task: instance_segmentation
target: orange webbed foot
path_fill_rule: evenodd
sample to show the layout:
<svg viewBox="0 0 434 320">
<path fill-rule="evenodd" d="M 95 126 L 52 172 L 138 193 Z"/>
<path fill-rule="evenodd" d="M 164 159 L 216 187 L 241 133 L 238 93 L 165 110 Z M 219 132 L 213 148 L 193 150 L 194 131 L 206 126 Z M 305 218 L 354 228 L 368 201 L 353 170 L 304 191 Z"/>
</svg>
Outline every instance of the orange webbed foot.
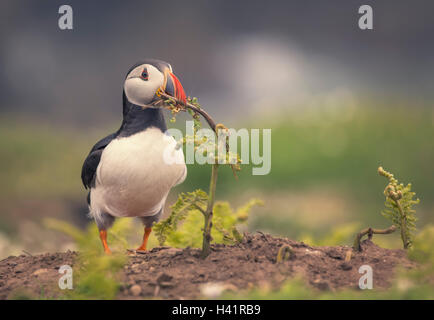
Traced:
<svg viewBox="0 0 434 320">
<path fill-rule="evenodd" d="M 111 255 L 112 253 L 109 247 L 108 248 L 107 239 L 107 231 L 103 229 L 99 231 L 100 238 L 103 245 L 104 251 L 107 255 Z"/>
<path fill-rule="evenodd" d="M 143 252 L 147 251 L 147 244 L 150 233 L 151 235 L 152 228 L 150 227 L 145 227 L 144 232 L 143 240 L 142 244 L 138 249 L 137 247 L 136 251 Z"/>
</svg>

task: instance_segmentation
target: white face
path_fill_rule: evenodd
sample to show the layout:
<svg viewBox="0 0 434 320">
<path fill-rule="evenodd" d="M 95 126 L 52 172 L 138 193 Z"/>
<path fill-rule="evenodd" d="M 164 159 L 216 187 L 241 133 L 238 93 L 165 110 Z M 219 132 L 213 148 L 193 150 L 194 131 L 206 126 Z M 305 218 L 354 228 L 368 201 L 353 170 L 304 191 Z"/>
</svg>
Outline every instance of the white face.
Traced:
<svg viewBox="0 0 434 320">
<path fill-rule="evenodd" d="M 127 98 L 130 102 L 143 107 L 148 106 L 152 101 L 158 89 L 164 85 L 165 78 L 163 74 L 156 68 L 152 65 L 144 64 L 137 67 L 130 72 L 127 77 L 124 83 L 124 90 Z"/>
</svg>

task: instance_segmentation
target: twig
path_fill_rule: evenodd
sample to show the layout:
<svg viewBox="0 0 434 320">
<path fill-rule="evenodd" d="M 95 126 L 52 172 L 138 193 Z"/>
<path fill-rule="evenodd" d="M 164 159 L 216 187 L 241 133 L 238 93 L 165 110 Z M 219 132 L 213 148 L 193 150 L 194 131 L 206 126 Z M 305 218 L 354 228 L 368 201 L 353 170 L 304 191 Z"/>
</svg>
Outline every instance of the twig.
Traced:
<svg viewBox="0 0 434 320">
<path fill-rule="evenodd" d="M 221 124 L 216 124 L 215 122 L 209 114 L 201 108 L 192 104 L 188 102 L 184 102 L 173 97 L 167 94 L 160 90 L 156 94 L 161 98 L 154 103 L 155 106 L 160 106 L 162 102 L 166 104 L 162 106 L 170 110 L 174 107 L 178 107 L 178 111 L 185 111 L 188 109 L 190 109 L 196 113 L 201 115 L 207 122 L 210 127 L 215 133 L 218 139 L 218 130 L 226 127 Z M 238 178 L 236 173 L 237 169 L 233 164 L 230 164 L 234 176 L 237 180 Z M 226 151 L 229 152 L 229 146 L 226 140 Z"/>
<path fill-rule="evenodd" d="M 27 251 L 23 249 L 22 252 L 30 256 L 34 256 L 32 254 Z"/>
<path fill-rule="evenodd" d="M 268 240 L 266 236 L 262 231 L 258 230 L 256 232 L 262 235 L 263 239 L 267 242 L 268 242 Z"/>
<path fill-rule="evenodd" d="M 209 255 L 211 250 L 210 243 L 212 239 L 211 237 L 212 221 L 213 215 L 213 211 L 215 196 L 218 168 L 218 164 L 213 164 L 212 167 L 211 178 L 209 192 L 208 202 L 204 217 L 205 223 L 204 221 L 203 239 L 203 243 L 201 257 L 205 258 Z"/>
<path fill-rule="evenodd" d="M 352 254 L 352 249 L 349 249 L 346 253 L 345 260 L 343 261 L 348 262 L 351 260 Z"/>
<path fill-rule="evenodd" d="M 386 229 L 378 229 L 366 228 L 360 231 L 357 235 L 354 241 L 353 248 L 354 250 L 358 251 L 362 251 L 360 244 L 361 238 L 366 235 L 368 235 L 368 239 L 372 239 L 373 234 L 388 234 L 392 233 L 396 231 L 396 227 L 397 226 L 393 225 Z"/>
<path fill-rule="evenodd" d="M 213 212 L 218 170 L 218 161 L 212 165 L 211 179 L 210 183 L 207 206 L 205 210 L 198 209 L 203 213 L 204 217 L 203 242 L 201 256 L 202 258 L 206 258 L 210 254 L 211 250 L 210 244 L 212 239 L 211 235 Z M 195 114 L 199 114 L 206 120 L 208 124 L 215 133 L 215 134 L 218 139 L 218 130 L 226 128 L 221 124 L 216 124 L 209 114 L 201 108 L 190 103 L 179 100 L 167 94 L 163 91 L 159 90 L 156 95 L 161 98 L 155 102 L 153 106 L 159 106 L 171 109 L 175 112 L 184 111 L 191 109 Z M 235 165 L 231 164 L 231 167 L 235 177 L 237 178 Z M 229 147 L 226 139 L 226 150 L 229 151 Z"/>
<path fill-rule="evenodd" d="M 291 246 L 289 245 L 282 245 L 278 252 L 276 259 L 277 264 L 278 263 L 291 259 L 295 257 L 295 254 Z"/>
<path fill-rule="evenodd" d="M 398 191 L 398 192 L 389 191 L 389 197 L 394 201 L 399 211 L 401 220 L 400 223 L 401 234 L 401 238 L 403 242 L 404 249 L 407 249 L 409 245 L 409 242 L 407 238 L 407 218 L 405 213 L 400 202 L 400 199 L 402 199 L 402 192 Z"/>
<path fill-rule="evenodd" d="M 184 102 L 173 97 L 165 93 L 160 91 L 158 94 L 162 99 L 162 101 L 166 100 L 167 101 L 173 101 L 175 102 L 177 106 L 179 106 L 183 107 L 182 111 L 186 111 L 186 109 L 190 109 L 194 111 L 196 113 L 198 113 L 203 116 L 213 131 L 217 133 L 216 128 L 216 124 L 209 114 L 205 111 L 202 109 L 197 107 L 190 103 L 184 103 Z"/>
<path fill-rule="evenodd" d="M 206 215 L 206 211 L 204 210 L 196 204 L 193 204 L 193 208 L 194 207 L 198 210 L 204 215 Z"/>
<path fill-rule="evenodd" d="M 212 165 L 211 179 L 210 183 L 207 207 L 203 210 L 197 206 L 195 206 L 204 216 L 203 242 L 201 256 L 202 258 L 206 258 L 210 254 L 211 250 L 210 241 L 211 243 L 211 235 L 213 211 L 218 171 L 218 162 Z M 182 111 L 189 109 L 193 110 L 197 114 L 201 114 L 218 138 L 218 129 L 223 125 L 217 125 L 208 113 L 200 108 L 190 103 L 179 100 L 159 90 L 157 94 L 161 99 L 154 104 L 157 106 L 163 102 L 163 106 L 170 109 L 174 107 L 180 107 L 182 108 L 177 110 Z M 228 150 L 228 146 L 226 143 L 226 147 Z"/>
</svg>

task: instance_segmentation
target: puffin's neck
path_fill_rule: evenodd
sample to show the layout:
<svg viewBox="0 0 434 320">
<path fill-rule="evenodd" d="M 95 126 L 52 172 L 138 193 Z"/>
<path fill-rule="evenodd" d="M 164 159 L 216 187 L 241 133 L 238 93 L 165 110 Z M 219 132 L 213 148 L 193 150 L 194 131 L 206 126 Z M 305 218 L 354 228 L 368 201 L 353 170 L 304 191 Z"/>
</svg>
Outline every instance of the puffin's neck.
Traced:
<svg viewBox="0 0 434 320">
<path fill-rule="evenodd" d="M 167 128 L 162 110 L 161 109 L 151 108 L 142 109 L 142 107 L 132 104 L 130 104 L 130 108 L 126 114 L 124 113 L 123 121 L 121 127 L 118 132 L 118 137 L 127 137 L 139 132 L 143 131 L 150 127 L 154 127 L 158 128 L 164 133 L 167 129 Z"/>
</svg>

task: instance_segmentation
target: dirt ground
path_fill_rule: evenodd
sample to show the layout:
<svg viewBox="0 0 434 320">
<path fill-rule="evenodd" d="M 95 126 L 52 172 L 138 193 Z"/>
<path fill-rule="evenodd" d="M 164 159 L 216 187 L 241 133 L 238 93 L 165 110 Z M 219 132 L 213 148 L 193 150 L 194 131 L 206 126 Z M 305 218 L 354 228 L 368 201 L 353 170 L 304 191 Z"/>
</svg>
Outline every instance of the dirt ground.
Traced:
<svg viewBox="0 0 434 320">
<path fill-rule="evenodd" d="M 284 238 L 278 238 L 260 233 L 245 235 L 243 242 L 232 246 L 218 244 L 212 246 L 212 252 L 206 260 L 199 259 L 199 249 L 180 249 L 165 247 L 154 248 L 146 253 L 131 255 L 127 264 L 119 275 L 122 285 L 118 295 L 118 299 L 158 298 L 169 299 L 192 299 L 204 297 L 212 298 L 217 297 L 223 290 L 234 291 L 265 285 L 276 289 L 287 279 L 297 274 L 301 274 L 309 285 L 320 290 L 335 290 L 343 288 L 358 288 L 358 282 L 361 275 L 357 272 L 361 265 L 370 265 L 374 273 L 374 288 L 379 289 L 387 288 L 393 278 L 395 266 L 399 265 L 405 268 L 414 268 L 415 264 L 407 259 L 405 251 L 400 249 L 393 250 L 381 248 L 370 241 L 362 242 L 363 252 L 353 252 L 349 262 L 344 261 L 350 246 L 325 247 L 312 247 L 303 243 Z M 42 296 L 59 297 L 60 291 L 57 286 L 59 277 L 58 268 L 66 264 L 73 266 L 78 253 L 69 251 L 65 253 L 44 254 L 36 256 L 24 255 L 8 258 L 0 261 L 0 300 L 14 297 L 21 289 L 37 298 Z M 289 258 L 280 263 L 276 262 L 278 251 L 283 245 L 289 245 L 294 253 Z"/>
</svg>

